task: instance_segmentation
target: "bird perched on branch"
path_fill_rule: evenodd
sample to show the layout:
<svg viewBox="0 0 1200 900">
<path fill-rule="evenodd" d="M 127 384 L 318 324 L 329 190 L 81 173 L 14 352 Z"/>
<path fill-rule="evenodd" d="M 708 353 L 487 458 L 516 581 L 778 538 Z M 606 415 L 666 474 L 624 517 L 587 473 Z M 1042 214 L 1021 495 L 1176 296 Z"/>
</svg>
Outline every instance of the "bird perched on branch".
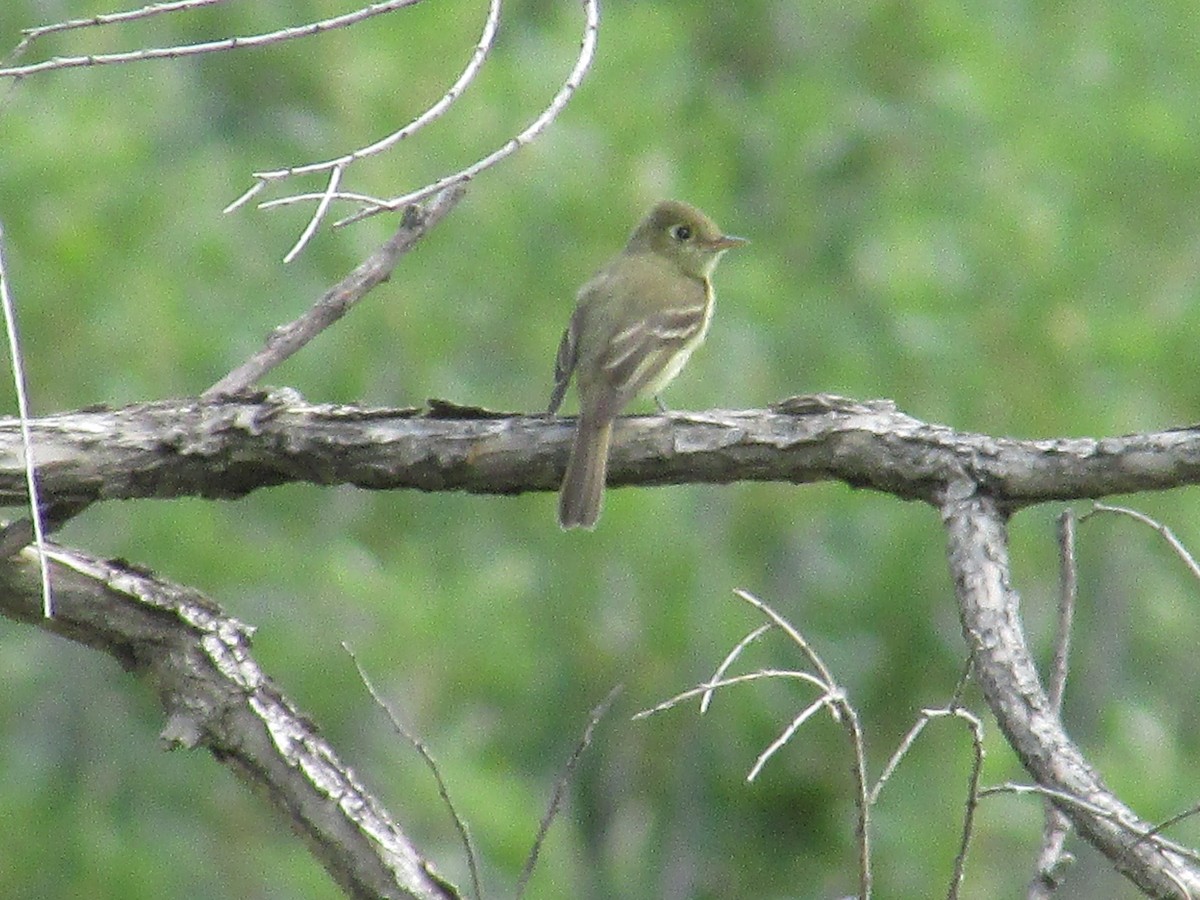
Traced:
<svg viewBox="0 0 1200 900">
<path fill-rule="evenodd" d="M 680 371 L 693 351 L 704 341 L 715 305 L 711 274 L 724 251 L 745 243 L 743 238 L 726 235 L 701 211 L 680 201 L 662 201 L 637 225 L 624 249 L 583 286 L 557 352 L 554 385 L 548 412 L 556 413 L 573 374 L 581 406 L 576 433 L 559 497 L 558 517 L 561 528 L 593 528 L 599 516 L 606 475 L 608 451 L 613 421 L 635 397 L 646 392 L 656 396 Z"/>
</svg>

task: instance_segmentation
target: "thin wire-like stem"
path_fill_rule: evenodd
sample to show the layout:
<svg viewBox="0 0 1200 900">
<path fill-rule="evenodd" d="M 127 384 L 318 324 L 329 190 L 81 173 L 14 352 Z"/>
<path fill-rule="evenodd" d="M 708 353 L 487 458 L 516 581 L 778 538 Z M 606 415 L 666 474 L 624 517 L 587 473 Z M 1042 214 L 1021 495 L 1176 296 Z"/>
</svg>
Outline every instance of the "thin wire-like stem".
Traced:
<svg viewBox="0 0 1200 900">
<path fill-rule="evenodd" d="M 599 22 L 598 0 L 583 0 L 585 23 L 579 52 L 575 64 L 560 89 L 543 112 L 525 129 L 492 153 L 468 167 L 405 195 L 387 200 L 376 200 L 372 205 L 334 223 L 335 227 L 341 227 L 382 212 L 401 209 L 450 185 L 467 182 L 485 170 L 495 165 L 535 139 L 556 119 L 580 85 L 594 59 Z M 259 204 L 261 208 L 318 199 L 309 194 Z"/>
<path fill-rule="evenodd" d="M 672 708 L 689 699 L 700 696 L 719 688 L 766 679 L 780 678 L 801 680 L 827 692 L 827 685 L 817 677 L 808 672 L 778 669 L 762 669 L 757 671 L 707 682 L 682 692 L 652 707 L 641 711 L 632 716 L 633 720 L 643 719 Z"/>
<path fill-rule="evenodd" d="M 1028 795 L 1037 795 L 1051 799 L 1058 803 L 1073 806 L 1114 823 L 1131 834 L 1136 835 L 1140 841 L 1152 840 L 1157 846 L 1200 863 L 1200 852 L 1165 838 L 1154 829 L 1139 828 L 1129 822 L 1119 813 L 1065 792 L 1034 784 L 1006 783 L 979 790 L 979 798 L 1003 794 Z"/>
<path fill-rule="evenodd" d="M 604 700 L 593 709 L 584 732 L 562 772 L 556 782 L 549 805 L 539 825 L 539 829 L 518 881 L 515 894 L 516 900 L 521 900 L 536 865 L 549 828 L 556 816 L 579 761 L 591 742 L 595 728 L 607 713 L 611 706 L 623 689 L 623 685 L 617 685 L 609 693 Z"/>
<path fill-rule="evenodd" d="M 855 803 L 858 810 L 856 829 L 859 859 L 859 895 L 862 900 L 870 900 L 873 880 L 871 858 L 871 808 L 868 802 L 868 779 L 865 746 L 860 722 L 856 711 L 843 697 L 839 702 L 842 708 L 842 716 L 852 748 L 852 775 L 855 787 Z"/>
<path fill-rule="evenodd" d="M 931 721 L 940 718 L 955 718 L 966 723 L 972 735 L 973 761 L 969 776 L 968 789 L 959 848 L 956 854 L 954 869 L 947 896 L 953 900 L 959 896 L 965 873 L 965 863 L 973 832 L 973 824 L 980 794 L 978 786 L 985 754 L 983 743 L 983 727 L 977 716 L 958 705 L 961 680 L 950 705 L 943 708 L 932 708 L 922 709 L 916 721 L 903 738 L 886 764 L 869 796 L 869 802 L 872 807 L 878 802 L 881 792 L 913 745 Z"/>
<path fill-rule="evenodd" d="M 747 591 L 740 589 L 735 589 L 733 593 L 738 597 L 758 610 L 769 618 L 777 626 L 782 629 L 789 638 L 800 650 L 808 662 L 818 673 L 823 682 L 827 685 L 832 686 L 836 683 L 831 673 L 801 633 L 787 620 L 765 603 Z"/>
<path fill-rule="evenodd" d="M 438 224 L 461 199 L 465 189 L 459 187 L 433 198 L 419 207 L 414 206 L 407 211 L 395 234 L 343 279 L 324 293 L 302 316 L 273 330 L 263 348 L 202 393 L 204 398 L 233 395 L 250 388 L 268 371 L 297 352 L 344 315 L 372 289 L 387 279 L 402 256 L 410 250 L 421 237 Z"/>
<path fill-rule="evenodd" d="M 709 683 L 720 682 L 725 673 L 747 647 L 771 629 L 773 625 L 769 623 L 760 626 L 752 631 L 739 642 L 735 646 L 716 669 Z M 715 689 L 710 689 L 702 695 L 699 713 L 704 714 L 710 705 Z"/>
<path fill-rule="evenodd" d="M 1073 624 L 1073 616 L 1078 594 L 1078 575 L 1076 545 L 1076 519 L 1074 510 L 1067 508 L 1059 516 L 1059 598 L 1053 650 L 1047 681 L 1048 700 L 1055 713 L 1061 714 L 1069 668 L 1069 655 Z M 1041 843 L 1035 865 L 1035 873 L 1026 890 L 1026 900 L 1047 900 L 1061 885 L 1063 871 L 1074 858 L 1066 849 L 1066 841 L 1072 829 L 1070 818 L 1048 798 L 1044 802 L 1044 820 Z"/>
<path fill-rule="evenodd" d="M 830 670 L 802 634 L 785 618 L 769 605 L 745 590 L 737 589 L 734 594 L 766 616 L 789 637 L 819 676 L 808 676 L 825 691 L 825 696 L 797 716 L 777 741 L 764 752 L 752 773 L 756 775 L 762 764 L 790 739 L 798 728 L 821 706 L 828 708 L 834 719 L 843 725 L 851 745 L 853 765 L 852 774 L 855 787 L 855 802 L 858 812 L 856 828 L 859 862 L 859 898 L 869 900 L 872 890 L 871 848 L 870 833 L 871 812 L 864 740 L 857 712 L 835 680 Z"/>
<path fill-rule="evenodd" d="M 443 115 L 473 81 L 493 47 L 498 30 L 502 0 L 490 0 L 487 16 L 482 33 L 467 64 L 454 83 L 438 101 L 402 128 L 369 145 L 330 160 L 298 166 L 254 173 L 256 182 L 250 189 L 225 208 L 224 213 L 232 212 L 247 202 L 270 183 L 297 176 L 324 171 L 330 172 L 327 184 L 305 230 L 284 258 L 285 263 L 294 260 L 312 238 L 334 199 L 355 199 L 370 206 L 375 202 L 373 198 L 338 191 L 344 172 L 355 162 L 382 153 Z M 261 208 L 269 208 L 269 204 L 263 204 Z"/>
<path fill-rule="evenodd" d="M 1079 518 L 1081 522 L 1098 513 L 1110 513 L 1127 516 L 1153 529 L 1161 535 L 1176 554 L 1183 562 L 1195 579 L 1200 580 L 1200 565 L 1174 534 L 1170 528 L 1150 517 L 1136 510 L 1128 508 L 1098 503 L 1093 503 L 1092 510 Z"/>
<path fill-rule="evenodd" d="M 308 223 L 293 246 L 284 257 L 284 263 L 292 262 L 308 243 L 316 232 L 330 205 L 340 183 L 345 169 L 339 165 L 331 171 L 325 194 L 317 205 Z"/>
<path fill-rule="evenodd" d="M 975 715 L 961 708 L 954 708 L 943 711 L 948 715 L 952 716 L 967 723 L 972 736 L 973 759 L 969 778 L 967 798 L 959 849 L 956 854 L 953 875 L 947 894 L 948 900 L 958 900 L 965 874 L 965 864 L 973 832 L 973 826 L 979 800 L 979 784 L 985 755 L 982 723 Z"/>
<path fill-rule="evenodd" d="M 501 8 L 501 0 L 490 0 L 488 12 L 483 31 L 466 66 L 454 83 L 438 101 L 406 125 L 371 144 L 344 155 L 328 160 L 291 167 L 253 173 L 253 177 L 263 182 L 269 182 L 289 177 L 343 168 L 350 163 L 378 154 L 410 136 L 442 115 L 473 80 L 493 47 L 498 30 Z M 236 208 L 234 203 L 227 210 Z"/>
<path fill-rule="evenodd" d="M 878 801 L 880 794 L 894 773 L 917 739 L 931 720 L 934 710 L 922 710 L 916 721 L 902 739 L 884 767 L 868 797 L 870 803 L 873 807 Z"/>
<path fill-rule="evenodd" d="M 360 680 L 378 707 L 384 712 L 395 731 L 416 750 L 434 777 L 439 794 L 450 815 L 459 834 L 467 859 L 474 895 L 479 900 L 483 898 L 477 863 L 477 855 L 467 827 L 452 801 L 438 765 L 432 754 L 421 740 L 401 723 L 389 704 L 379 693 L 356 655 L 347 642 L 343 641 L 342 646 L 354 665 Z"/>
<path fill-rule="evenodd" d="M 169 47 L 147 48 L 116 53 L 61 57 L 21 66 L 0 67 L 0 77 L 19 78 L 44 72 L 72 68 L 124 64 L 153 60 L 176 59 L 212 53 L 266 46 L 352 26 L 362 21 L 417 3 L 422 0 L 385 0 L 342 15 L 270 32 Z"/>
<path fill-rule="evenodd" d="M 49 568 L 46 551 L 42 512 L 37 481 L 30 424 L 30 413 L 23 361 L 6 259 L 4 230 L 0 224 L 0 299 L 8 342 L 11 368 L 18 406 L 22 444 L 25 460 L 25 475 L 41 581 L 44 618 L 53 618 L 54 610 Z"/>
<path fill-rule="evenodd" d="M 1054 648 L 1048 681 L 1048 697 L 1055 711 L 1061 713 L 1069 667 L 1069 656 L 1074 614 L 1078 591 L 1078 577 L 1076 555 L 1075 527 L 1076 523 L 1074 511 L 1068 507 L 1059 517 L 1060 568 L 1060 584 L 1058 610 Z"/>
<path fill-rule="evenodd" d="M 961 671 L 950 700 L 946 709 L 953 710 L 962 706 L 964 695 L 974 669 L 974 661 L 972 656 L 968 654 Z"/>
<path fill-rule="evenodd" d="M 1199 813 L 1200 813 L 1200 803 L 1166 819 L 1156 825 L 1142 836 L 1141 840 L 1146 840 L 1154 837 L 1158 835 L 1164 830 Z"/>
<path fill-rule="evenodd" d="M 795 733 L 805 722 L 822 709 L 831 705 L 835 701 L 827 694 L 819 698 L 804 709 L 770 745 L 761 752 L 747 776 L 746 780 L 753 783 L 768 760 L 781 748 L 787 744 Z"/>
<path fill-rule="evenodd" d="M 110 13 L 104 13 L 64 21 L 42 26 L 38 26 L 22 29 L 22 34 L 31 41 L 48 34 L 88 27 L 95 27 L 125 23 L 155 16 L 220 4 L 227 0 L 176 0 L 176 2 L 155 3 L 137 9 Z"/>
</svg>

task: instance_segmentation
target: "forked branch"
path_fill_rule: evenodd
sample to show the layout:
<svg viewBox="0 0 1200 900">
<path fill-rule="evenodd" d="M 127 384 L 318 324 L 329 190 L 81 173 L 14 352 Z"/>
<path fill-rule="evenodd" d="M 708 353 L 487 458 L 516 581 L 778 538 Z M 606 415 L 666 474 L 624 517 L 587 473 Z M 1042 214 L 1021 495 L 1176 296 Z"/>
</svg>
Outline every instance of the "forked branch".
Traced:
<svg viewBox="0 0 1200 900">
<path fill-rule="evenodd" d="M 948 489 L 942 515 L 948 532 L 950 566 L 955 581 L 964 635 L 974 657 L 976 678 L 1009 743 L 1033 777 L 1082 835 L 1149 896 L 1165 898 L 1200 898 L 1200 865 L 1153 834 L 1153 824 L 1143 821 L 1112 792 L 1067 735 L 1034 666 L 1026 644 L 1009 567 L 1005 517 L 992 499 L 966 483 Z"/>
<path fill-rule="evenodd" d="M 36 626 L 111 655 L 157 692 L 167 722 L 161 735 L 165 748 L 204 748 L 267 799 L 283 819 L 302 836 L 332 877 L 351 897 L 450 900 L 459 896 L 319 733 L 261 670 L 251 652 L 249 629 L 199 592 L 152 577 L 124 565 L 52 546 L 48 549 L 56 601 L 55 618 L 42 618 L 40 576 L 31 551 L 0 563 L 0 615 Z"/>
</svg>

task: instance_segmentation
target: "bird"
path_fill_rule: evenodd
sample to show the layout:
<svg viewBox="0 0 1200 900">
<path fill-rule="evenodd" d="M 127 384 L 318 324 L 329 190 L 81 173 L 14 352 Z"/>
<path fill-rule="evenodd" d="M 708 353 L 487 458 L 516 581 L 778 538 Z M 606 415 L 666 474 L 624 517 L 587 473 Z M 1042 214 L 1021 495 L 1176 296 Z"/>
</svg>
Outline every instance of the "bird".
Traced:
<svg viewBox="0 0 1200 900">
<path fill-rule="evenodd" d="M 747 243 L 746 239 L 726 234 L 702 211 L 680 200 L 659 201 L 633 230 L 625 247 L 584 284 L 558 348 L 548 414 L 555 415 L 573 376 L 579 398 L 579 414 L 569 459 L 559 493 L 558 522 L 562 529 L 595 528 L 601 510 L 613 421 L 635 397 L 648 392 L 665 412 L 659 393 L 674 379 L 706 336 L 715 306 L 711 275 L 724 251 Z"/>
</svg>

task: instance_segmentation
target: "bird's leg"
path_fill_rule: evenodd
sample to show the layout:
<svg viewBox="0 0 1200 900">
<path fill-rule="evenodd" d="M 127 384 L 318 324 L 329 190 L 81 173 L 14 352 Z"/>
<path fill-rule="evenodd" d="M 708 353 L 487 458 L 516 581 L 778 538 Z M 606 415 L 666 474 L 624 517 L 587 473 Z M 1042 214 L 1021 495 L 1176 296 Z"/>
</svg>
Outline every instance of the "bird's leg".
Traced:
<svg viewBox="0 0 1200 900">
<path fill-rule="evenodd" d="M 653 398 L 660 413 L 665 414 L 671 412 L 659 395 L 655 394 Z"/>
</svg>

